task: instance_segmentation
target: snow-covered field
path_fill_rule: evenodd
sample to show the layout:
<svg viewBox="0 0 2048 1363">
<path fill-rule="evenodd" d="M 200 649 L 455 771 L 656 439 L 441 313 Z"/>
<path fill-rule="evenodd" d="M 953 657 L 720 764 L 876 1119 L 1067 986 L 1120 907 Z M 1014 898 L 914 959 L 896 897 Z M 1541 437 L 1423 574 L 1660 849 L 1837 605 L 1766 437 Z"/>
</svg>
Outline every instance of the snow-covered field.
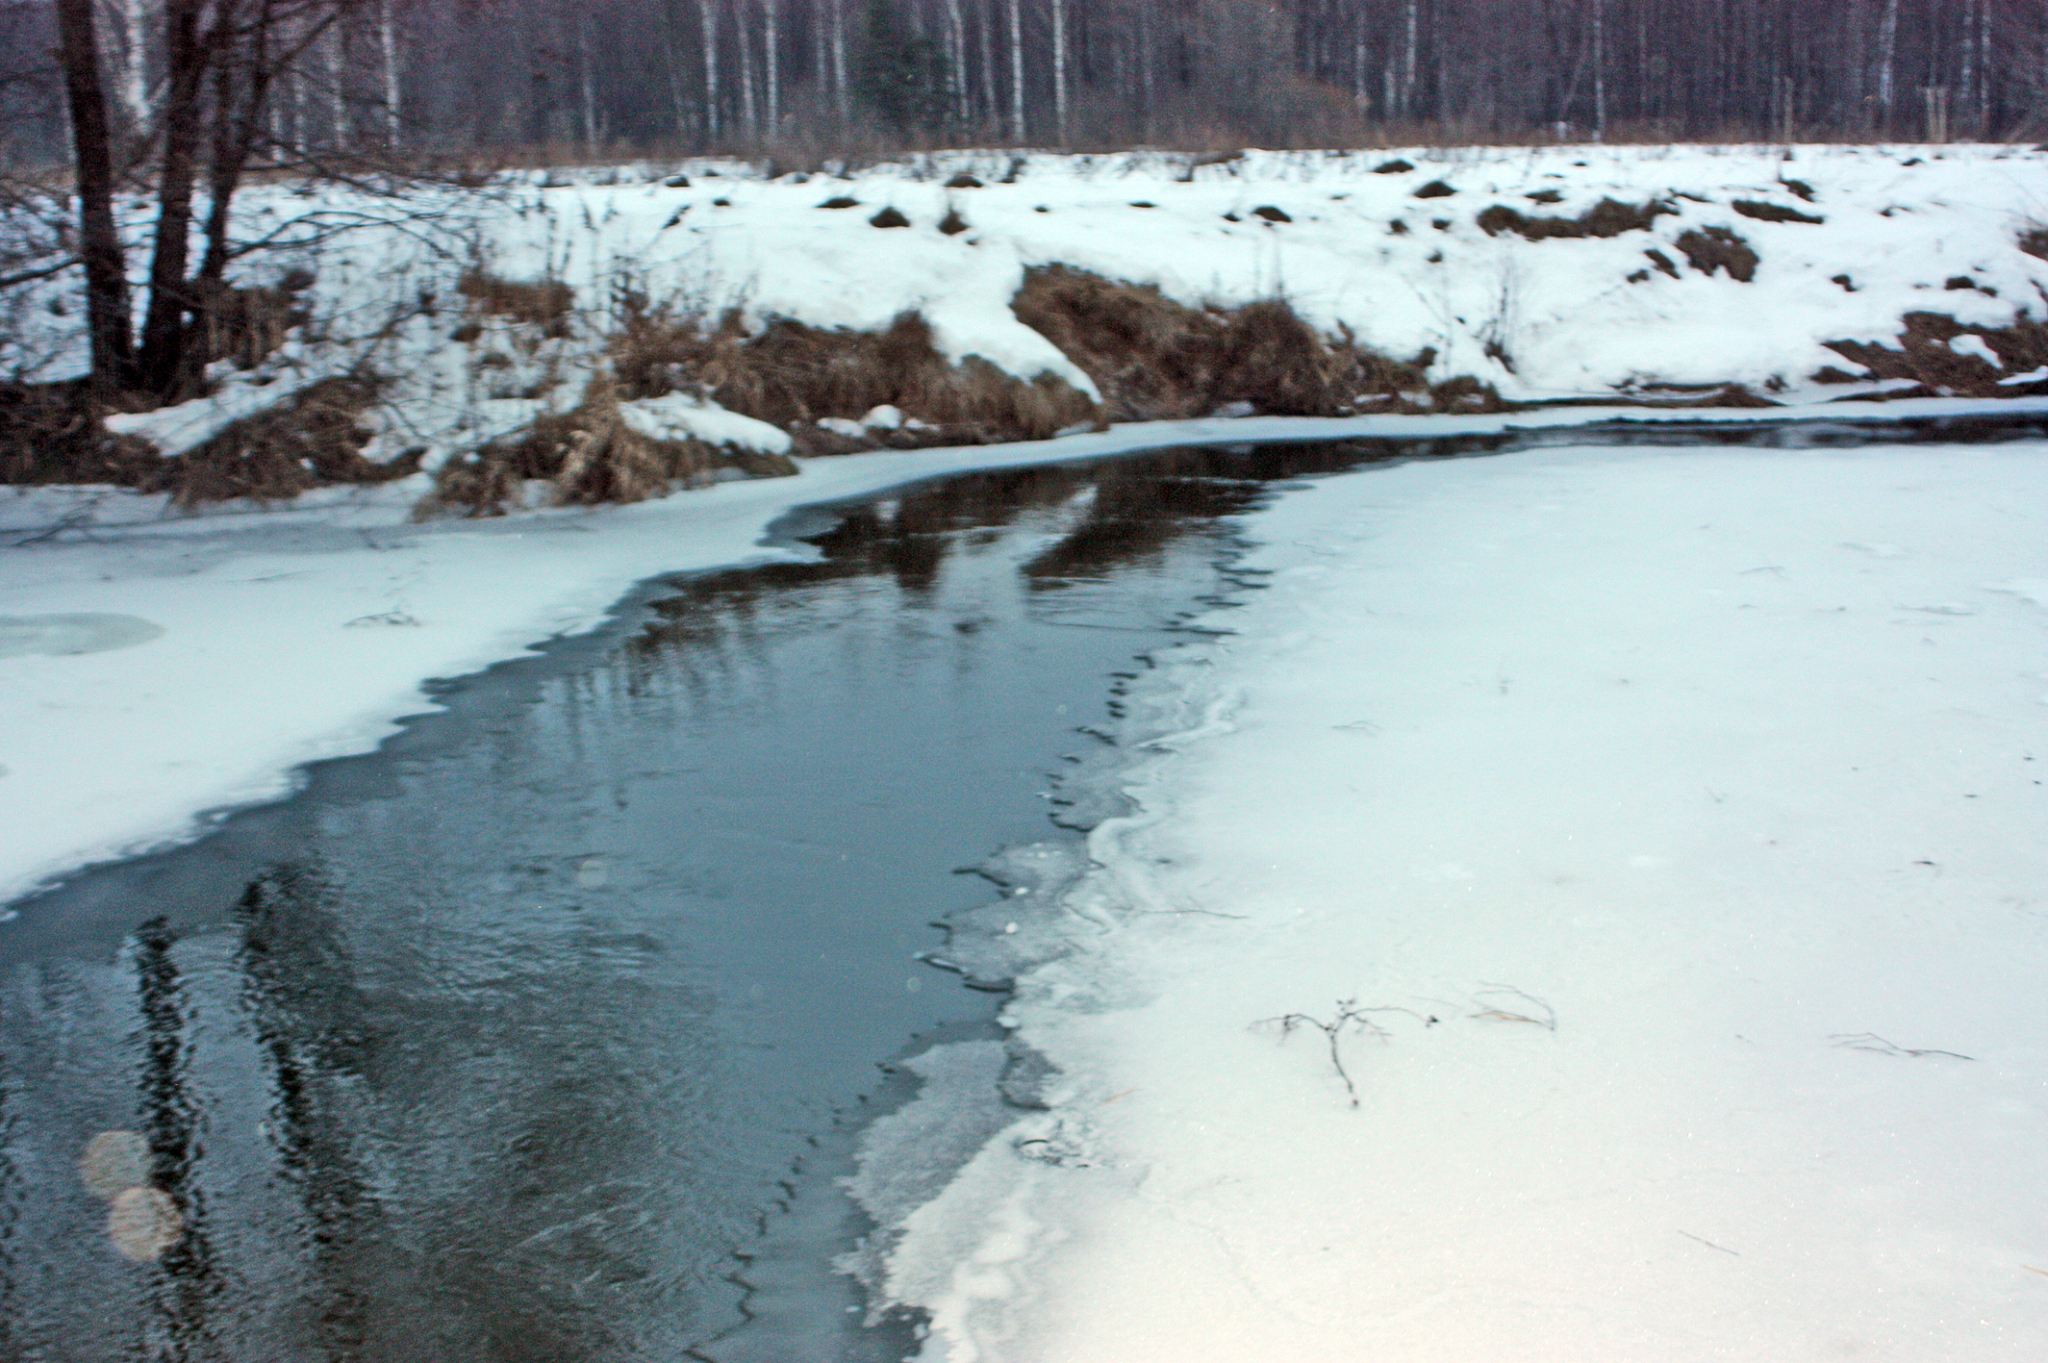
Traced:
<svg viewBox="0 0 2048 1363">
<path fill-rule="evenodd" d="M 2048 1357 L 2048 843 L 2048 448 L 2031 446 L 1828 452 L 1561 450 L 1399 468 L 1323 483 L 1249 519 L 1268 586 L 1216 620 L 1232 637 L 1180 651 L 1134 697 L 1149 750 L 1119 777 L 1138 809 L 1092 835 L 1093 871 L 1051 908 L 1069 954 L 1024 973 L 1006 1020 L 1061 1071 L 1040 1089 L 1050 1110 L 1016 1120 L 936 1199 L 899 1219 L 888 1288 L 934 1313 L 926 1358 L 957 1363 L 1333 1361 L 1869 1359 L 2005 1363 Z"/>
</svg>

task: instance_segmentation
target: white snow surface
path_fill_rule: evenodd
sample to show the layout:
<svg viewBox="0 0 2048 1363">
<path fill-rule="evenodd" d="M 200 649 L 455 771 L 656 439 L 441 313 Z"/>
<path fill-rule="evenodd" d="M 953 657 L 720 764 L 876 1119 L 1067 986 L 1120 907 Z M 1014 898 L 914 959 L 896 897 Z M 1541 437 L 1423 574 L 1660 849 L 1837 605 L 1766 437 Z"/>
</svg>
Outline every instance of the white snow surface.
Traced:
<svg viewBox="0 0 2048 1363">
<path fill-rule="evenodd" d="M 640 434 L 656 440 L 695 440 L 715 446 L 730 446 L 776 453 L 788 453 L 793 442 L 787 433 L 769 423 L 729 411 L 712 400 L 679 393 L 620 404 L 624 421 Z"/>
<path fill-rule="evenodd" d="M 1069 954 L 1024 973 L 1005 1019 L 1059 1069 L 1047 1111 L 1019 1117 L 932 1200 L 889 1224 L 888 1290 L 932 1315 L 921 1359 L 951 1363 L 1416 1363 L 1875 1359 L 1909 1363 L 2022 1363 L 2048 1357 L 2048 842 L 2048 445 L 1801 451 L 1563 449 L 1404 466 L 1323 481 L 1247 519 L 1264 585 L 1209 622 L 1231 635 L 1167 654 L 1130 699 L 1137 750 L 1118 778 L 1136 808 L 1091 835 L 1094 871 L 1064 896 Z"/>
</svg>

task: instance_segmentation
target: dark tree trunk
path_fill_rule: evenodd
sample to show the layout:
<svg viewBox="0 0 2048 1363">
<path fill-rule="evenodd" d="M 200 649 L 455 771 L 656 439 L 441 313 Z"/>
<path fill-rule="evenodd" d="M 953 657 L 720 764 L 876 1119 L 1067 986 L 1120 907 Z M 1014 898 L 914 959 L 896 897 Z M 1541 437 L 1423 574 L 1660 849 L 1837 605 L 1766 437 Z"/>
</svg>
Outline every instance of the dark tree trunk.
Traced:
<svg viewBox="0 0 2048 1363">
<path fill-rule="evenodd" d="M 60 58 L 64 70 L 73 136 L 80 220 L 81 262 L 85 272 L 93 386 L 104 393 L 131 381 L 132 342 L 125 260 L 113 211 L 113 168 L 107 107 L 101 79 L 93 0 L 58 0 L 56 11 L 60 32 Z"/>
<path fill-rule="evenodd" d="M 167 64 L 166 97 L 161 122 L 164 142 L 159 183 L 159 211 L 149 281 L 150 294 L 138 360 L 139 380 L 146 389 L 167 399 L 175 396 L 182 380 L 185 321 L 195 302 L 187 276 L 195 184 L 200 148 L 204 135 L 205 78 L 227 19 L 217 13 L 212 29 L 204 26 L 210 0 L 166 0 Z"/>
</svg>

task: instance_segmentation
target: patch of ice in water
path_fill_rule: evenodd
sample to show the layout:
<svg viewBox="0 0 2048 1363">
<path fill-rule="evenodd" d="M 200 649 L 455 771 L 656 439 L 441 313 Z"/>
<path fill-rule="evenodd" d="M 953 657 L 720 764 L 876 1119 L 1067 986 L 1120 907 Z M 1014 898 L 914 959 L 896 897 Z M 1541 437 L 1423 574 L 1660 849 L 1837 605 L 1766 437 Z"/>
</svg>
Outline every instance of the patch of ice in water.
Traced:
<svg viewBox="0 0 2048 1363">
<path fill-rule="evenodd" d="M 125 649 L 148 642 L 164 634 L 163 627 L 135 616 L 107 613 L 76 613 L 23 616 L 0 616 L 0 657 L 30 655 L 69 656 Z"/>
<path fill-rule="evenodd" d="M 1002 896 L 984 905 L 946 915 L 946 946 L 926 956 L 928 963 L 960 973 L 975 987 L 1002 990 L 1021 972 L 1071 952 L 1071 922 L 1059 911 L 1063 897 L 1088 869 L 1086 849 L 1078 840 L 1014 845 L 1001 850 L 977 868 L 980 873 L 1003 888 Z"/>
<path fill-rule="evenodd" d="M 998 1085 L 1013 1056 L 1000 1041 L 968 1041 L 936 1046 L 902 1063 L 923 1082 L 916 1099 L 874 1122 L 861 1137 L 856 1155 L 857 1172 L 845 1181 L 847 1192 L 875 1223 L 876 1229 L 836 1266 L 864 1284 L 880 1303 L 888 1256 L 902 1237 L 905 1219 L 936 1197 L 986 1144 L 1020 1115 L 1002 1101 Z"/>
</svg>

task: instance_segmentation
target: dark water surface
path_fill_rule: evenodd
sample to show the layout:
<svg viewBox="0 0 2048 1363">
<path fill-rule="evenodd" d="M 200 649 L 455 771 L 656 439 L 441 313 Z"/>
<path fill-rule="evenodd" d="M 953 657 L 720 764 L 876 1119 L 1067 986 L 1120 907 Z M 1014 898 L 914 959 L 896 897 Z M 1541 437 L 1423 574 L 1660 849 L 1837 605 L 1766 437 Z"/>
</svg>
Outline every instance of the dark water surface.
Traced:
<svg viewBox="0 0 2048 1363">
<path fill-rule="evenodd" d="M 900 1358 L 898 1334 L 860 1331 L 855 1294 L 827 1265 L 858 1225 L 829 1194 L 849 1124 L 881 1100 L 877 1065 L 927 1037 L 987 1030 L 994 1003 L 916 960 L 939 943 L 933 921 L 988 901 L 987 882 L 960 873 L 1003 845 L 1049 837 L 1063 755 L 1079 753 L 1141 655 L 1175 638 L 1172 623 L 1230 588 L 1231 521 L 1277 481 L 1395 459 L 1600 439 L 1584 431 L 1420 444 L 1367 441 L 1163 451 L 1113 460 L 969 475 L 790 518 L 781 531 L 817 545 L 819 561 L 654 583 L 606 629 L 440 690 L 449 712 L 414 722 L 377 754 L 320 765 L 298 797 L 237 816 L 196 845 L 80 875 L 0 928 L 0 1360 L 410 1361 Z M 1614 441 L 1815 445 L 1930 436 L 1915 429 L 1628 430 Z M 2012 424 L 1938 439 L 2040 435 Z"/>
</svg>

